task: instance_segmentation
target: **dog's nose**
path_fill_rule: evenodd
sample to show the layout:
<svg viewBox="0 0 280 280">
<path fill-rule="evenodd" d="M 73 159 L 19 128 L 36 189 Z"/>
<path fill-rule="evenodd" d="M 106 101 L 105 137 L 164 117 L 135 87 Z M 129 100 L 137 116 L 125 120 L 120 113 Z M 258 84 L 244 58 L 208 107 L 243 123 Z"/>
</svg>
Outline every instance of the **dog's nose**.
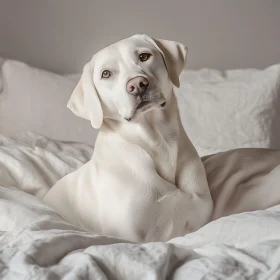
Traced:
<svg viewBox="0 0 280 280">
<path fill-rule="evenodd" d="M 133 78 L 128 81 L 127 84 L 126 88 L 128 93 L 134 95 L 141 95 L 145 93 L 149 85 L 149 81 L 144 77 L 143 76 L 139 76 L 134 78 Z"/>
</svg>

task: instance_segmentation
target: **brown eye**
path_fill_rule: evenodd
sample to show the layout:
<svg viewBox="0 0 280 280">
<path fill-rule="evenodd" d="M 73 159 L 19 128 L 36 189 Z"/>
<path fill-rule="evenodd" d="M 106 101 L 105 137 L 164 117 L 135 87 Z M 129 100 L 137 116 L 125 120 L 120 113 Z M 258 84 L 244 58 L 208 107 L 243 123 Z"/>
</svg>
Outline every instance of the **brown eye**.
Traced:
<svg viewBox="0 0 280 280">
<path fill-rule="evenodd" d="M 102 78 L 106 79 L 110 77 L 112 74 L 109 70 L 104 70 L 102 73 Z"/>
<path fill-rule="evenodd" d="M 140 61 L 142 61 L 143 62 L 148 60 L 151 56 L 151 54 L 147 53 L 141 53 L 139 56 Z"/>
</svg>

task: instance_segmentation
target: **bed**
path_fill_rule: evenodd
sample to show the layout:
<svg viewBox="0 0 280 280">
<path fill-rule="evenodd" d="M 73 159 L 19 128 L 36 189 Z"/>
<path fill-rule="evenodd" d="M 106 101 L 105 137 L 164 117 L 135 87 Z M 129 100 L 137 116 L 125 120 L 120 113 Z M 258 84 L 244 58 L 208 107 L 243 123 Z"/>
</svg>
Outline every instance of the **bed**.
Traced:
<svg viewBox="0 0 280 280">
<path fill-rule="evenodd" d="M 194 233 L 173 239 L 166 243 L 134 244 L 130 242 L 107 236 L 101 236 L 78 229 L 64 221 L 56 213 L 41 202 L 40 198 L 59 178 L 75 169 L 87 161 L 91 156 L 92 148 L 84 144 L 67 143 L 53 140 L 32 133 L 28 133 L 18 139 L 1 136 L 0 141 L 0 162 L 1 166 L 0 181 L 0 208 L 1 218 L 0 225 L 1 233 L 0 274 L 2 279 L 78 279 L 163 279 L 167 278 L 172 279 L 280 279 L 280 205 L 266 210 L 246 213 L 235 215 L 212 222 Z"/>
<path fill-rule="evenodd" d="M 1 65 L 0 83 L 2 90 L 0 97 L 1 106 L 0 119 L 0 279 L 180 279 L 280 279 L 280 205 L 261 211 L 243 213 L 219 219 L 208 224 L 196 232 L 176 238 L 165 243 L 138 244 L 108 236 L 101 236 L 76 228 L 62 219 L 57 213 L 40 200 L 56 181 L 90 160 L 93 150 L 96 132 L 84 121 L 69 115 L 65 105 L 79 76 L 63 76 L 38 69 L 18 61 L 6 60 Z M 280 87 L 280 65 L 276 64 L 262 70 L 250 69 L 220 71 L 213 69 L 203 69 L 196 71 L 184 71 L 181 77 L 181 89 L 176 91 L 181 117 L 185 129 L 201 156 L 240 147 L 260 147 L 280 149 L 279 121 Z M 20 92 L 25 93 L 17 104 Z M 59 94 L 60 102 L 54 102 Z M 29 100 L 35 100 L 32 106 Z M 28 128 L 34 132 L 26 132 Z"/>
</svg>

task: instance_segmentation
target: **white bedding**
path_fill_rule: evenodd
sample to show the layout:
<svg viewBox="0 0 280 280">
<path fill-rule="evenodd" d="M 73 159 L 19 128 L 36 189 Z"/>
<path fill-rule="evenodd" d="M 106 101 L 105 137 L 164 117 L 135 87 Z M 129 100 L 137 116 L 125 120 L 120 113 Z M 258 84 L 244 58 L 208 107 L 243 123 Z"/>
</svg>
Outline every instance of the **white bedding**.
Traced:
<svg viewBox="0 0 280 280">
<path fill-rule="evenodd" d="M 204 279 L 280 279 L 280 205 L 266 210 L 236 215 L 214 221 L 196 232 L 183 237 L 179 237 L 166 243 L 133 244 L 111 237 L 95 235 L 76 228 L 63 221 L 60 217 L 37 198 L 25 192 L 29 192 L 41 198 L 51 185 L 61 177 L 75 169 L 88 160 L 92 152 L 92 148 L 80 144 L 56 142 L 31 134 L 19 140 L 0 137 L 0 279 L 9 279 L 72 279 Z"/>
</svg>

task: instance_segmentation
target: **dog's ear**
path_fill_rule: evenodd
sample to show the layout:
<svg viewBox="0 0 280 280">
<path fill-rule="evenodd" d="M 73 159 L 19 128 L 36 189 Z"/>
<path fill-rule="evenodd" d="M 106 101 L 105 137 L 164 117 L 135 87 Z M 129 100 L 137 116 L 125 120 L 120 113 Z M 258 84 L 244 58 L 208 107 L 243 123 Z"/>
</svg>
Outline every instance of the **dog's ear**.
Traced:
<svg viewBox="0 0 280 280">
<path fill-rule="evenodd" d="M 93 77 L 92 73 L 89 63 L 84 67 L 82 76 L 76 87 L 73 92 L 68 102 L 67 107 L 76 115 L 83 118 L 90 120 L 93 127 L 97 129 L 102 125 L 103 119 L 103 112 L 98 94 L 93 82 Z"/>
<path fill-rule="evenodd" d="M 163 57 L 170 79 L 175 86 L 179 88 L 180 86 L 180 82 L 179 77 L 184 68 L 186 62 L 187 54 L 187 47 L 180 43 L 173 41 L 152 38 L 146 35 L 144 35 L 146 40 L 151 43 L 159 50 Z"/>
</svg>

